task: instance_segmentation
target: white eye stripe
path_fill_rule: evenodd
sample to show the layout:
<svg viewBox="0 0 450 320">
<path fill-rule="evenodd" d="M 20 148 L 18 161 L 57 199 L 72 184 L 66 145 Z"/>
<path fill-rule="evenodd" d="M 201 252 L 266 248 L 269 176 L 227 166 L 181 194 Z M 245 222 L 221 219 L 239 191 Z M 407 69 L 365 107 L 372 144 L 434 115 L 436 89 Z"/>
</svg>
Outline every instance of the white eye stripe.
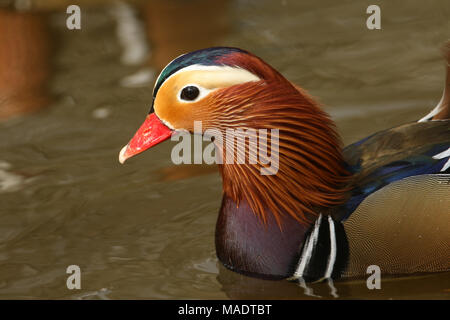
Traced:
<svg viewBox="0 0 450 320">
<path fill-rule="evenodd" d="M 197 64 L 193 65 L 183 68 L 175 72 L 165 79 L 161 86 L 162 86 L 171 78 L 182 73 L 192 71 L 223 71 L 227 72 L 227 75 L 222 75 L 222 77 L 228 78 L 232 83 L 237 84 L 246 82 L 257 81 L 262 80 L 254 74 L 249 71 L 244 69 L 237 66 L 233 67 L 229 66 L 208 66 Z M 158 83 L 162 74 L 167 67 L 167 65 L 159 75 L 155 83 L 155 88 L 157 83 Z M 184 55 L 182 55 L 174 59 L 175 60 Z"/>
<path fill-rule="evenodd" d="M 177 98 L 179 102 L 184 103 L 190 103 L 197 102 L 207 96 L 207 95 L 213 91 L 218 90 L 216 89 L 207 89 L 197 84 L 192 83 L 190 84 L 186 84 L 177 94 Z M 199 89 L 199 95 L 193 100 L 185 100 L 181 98 L 181 94 L 184 89 L 189 86 L 193 86 Z"/>
<path fill-rule="evenodd" d="M 179 70 L 171 76 L 181 73 L 193 71 L 215 71 L 224 72 L 219 76 L 225 80 L 226 79 L 236 84 L 247 82 L 256 81 L 262 80 L 259 77 L 249 71 L 238 66 L 208 66 L 196 64 L 184 68 Z"/>
</svg>

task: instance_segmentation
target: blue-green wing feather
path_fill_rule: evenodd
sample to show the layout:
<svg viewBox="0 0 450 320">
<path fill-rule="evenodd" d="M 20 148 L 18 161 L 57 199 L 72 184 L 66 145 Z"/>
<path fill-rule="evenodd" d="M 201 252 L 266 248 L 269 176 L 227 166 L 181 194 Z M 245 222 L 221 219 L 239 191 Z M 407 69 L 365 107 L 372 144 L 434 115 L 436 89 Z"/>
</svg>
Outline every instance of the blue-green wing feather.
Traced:
<svg viewBox="0 0 450 320">
<path fill-rule="evenodd" d="M 450 120 L 444 120 L 425 123 L 414 123 L 380 132 L 344 148 L 344 155 L 347 159 L 350 171 L 354 173 L 351 196 L 341 209 L 341 219 L 345 220 L 361 203 L 366 197 L 389 184 L 407 177 L 428 174 L 450 174 L 450 169 L 448 164 L 450 160 L 449 156 L 446 152 L 450 147 Z M 441 157 L 435 157 L 440 154 L 446 155 Z"/>
</svg>

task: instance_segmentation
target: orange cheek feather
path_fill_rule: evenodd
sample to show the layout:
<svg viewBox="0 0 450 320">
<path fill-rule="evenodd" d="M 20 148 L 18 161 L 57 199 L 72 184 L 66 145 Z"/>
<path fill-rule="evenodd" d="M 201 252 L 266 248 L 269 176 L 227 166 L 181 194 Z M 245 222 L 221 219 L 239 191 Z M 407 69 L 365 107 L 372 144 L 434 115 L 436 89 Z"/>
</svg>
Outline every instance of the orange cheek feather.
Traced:
<svg viewBox="0 0 450 320">
<path fill-rule="evenodd" d="M 208 123 L 210 113 L 209 110 L 211 107 L 212 100 L 208 97 L 203 98 L 201 101 L 189 103 L 190 102 L 183 103 L 178 100 L 175 92 L 167 92 L 167 90 L 161 91 L 161 89 L 155 101 L 155 112 L 159 118 L 173 129 L 177 130 L 184 129 L 193 132 L 194 128 L 194 121 L 200 121 L 204 124 Z"/>
</svg>

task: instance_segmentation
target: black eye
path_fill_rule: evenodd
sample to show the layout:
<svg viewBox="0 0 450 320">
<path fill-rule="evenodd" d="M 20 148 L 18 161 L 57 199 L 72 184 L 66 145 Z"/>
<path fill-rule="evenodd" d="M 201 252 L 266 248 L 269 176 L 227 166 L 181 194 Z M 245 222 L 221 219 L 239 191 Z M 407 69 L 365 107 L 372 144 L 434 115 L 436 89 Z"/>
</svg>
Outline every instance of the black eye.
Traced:
<svg viewBox="0 0 450 320">
<path fill-rule="evenodd" d="M 183 88 L 182 92 L 181 90 L 180 98 L 184 100 L 188 100 L 191 101 L 196 99 L 200 93 L 198 88 L 195 86 L 188 86 L 184 88 Z"/>
</svg>

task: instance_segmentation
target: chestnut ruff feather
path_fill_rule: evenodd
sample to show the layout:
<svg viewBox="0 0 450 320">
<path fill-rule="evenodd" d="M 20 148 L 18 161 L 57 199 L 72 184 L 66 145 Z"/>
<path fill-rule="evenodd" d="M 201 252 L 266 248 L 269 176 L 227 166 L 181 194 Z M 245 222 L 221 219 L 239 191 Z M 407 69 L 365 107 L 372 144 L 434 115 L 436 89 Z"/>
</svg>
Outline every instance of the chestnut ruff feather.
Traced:
<svg viewBox="0 0 450 320">
<path fill-rule="evenodd" d="M 223 181 L 223 193 L 239 205 L 241 200 L 245 199 L 256 214 L 266 223 L 268 214 L 273 214 L 278 224 L 282 228 L 282 216 L 287 213 L 302 223 L 311 223 L 318 214 L 317 209 L 341 204 L 345 200 L 347 191 L 346 184 L 349 174 L 346 170 L 341 151 L 341 144 L 333 123 L 325 112 L 320 109 L 309 96 L 293 87 L 286 79 L 272 81 L 265 80 L 238 85 L 219 90 L 210 96 L 208 102 L 215 106 L 213 113 L 209 113 L 208 127 L 219 128 L 224 137 L 227 129 L 268 129 L 279 129 L 279 169 L 275 175 L 261 175 L 260 169 L 265 166 L 259 158 L 257 164 L 249 164 L 249 152 L 256 152 L 249 149 L 249 140 L 245 139 L 245 164 L 226 164 L 226 145 L 222 146 L 224 162 L 219 166 Z M 266 144 L 270 152 L 270 134 L 266 141 L 258 140 L 259 146 Z"/>
</svg>

